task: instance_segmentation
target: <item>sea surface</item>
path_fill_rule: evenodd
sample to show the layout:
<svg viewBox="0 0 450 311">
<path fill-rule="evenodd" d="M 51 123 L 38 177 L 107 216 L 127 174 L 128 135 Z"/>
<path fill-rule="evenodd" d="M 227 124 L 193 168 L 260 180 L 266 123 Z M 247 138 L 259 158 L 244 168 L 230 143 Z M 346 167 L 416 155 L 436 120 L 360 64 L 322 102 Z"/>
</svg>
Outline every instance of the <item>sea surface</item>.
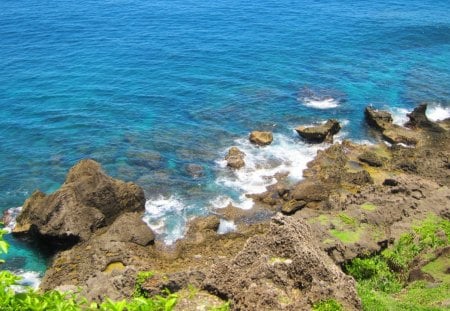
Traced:
<svg viewBox="0 0 450 311">
<path fill-rule="evenodd" d="M 293 182 L 302 178 L 302 170 L 323 145 L 314 146 L 304 143 L 292 129 L 299 125 L 314 124 L 334 117 L 344 125 L 338 140 L 346 138 L 368 143 L 372 141 L 364 124 L 363 109 L 369 104 L 392 111 L 399 123 L 405 120 L 403 115 L 423 100 L 430 103 L 429 117 L 436 119 L 450 117 L 450 2 L 446 0 L 320 0 L 214 1 L 138 0 L 88 1 L 0 0 L 0 212 L 20 206 L 36 188 L 50 194 L 61 185 L 69 168 L 82 158 L 92 158 L 100 162 L 107 173 L 117 178 L 135 182 L 145 189 L 147 200 L 145 220 L 168 245 L 183 236 L 187 220 L 197 215 L 204 215 L 231 202 L 241 208 L 251 208 L 252 203 L 244 194 L 264 191 L 276 172 L 288 171 Z M 7 239 L 12 245 L 4 268 L 38 274 L 46 269 L 46 251 L 7 235 Z M 228 171 L 223 160 L 228 148 L 234 144 L 246 152 L 247 167 L 239 172 Z M 264 148 L 256 148 L 248 143 L 248 132 L 256 129 L 274 131 L 274 144 Z M 221 233 L 233 229 L 233 223 L 222 221 Z M 202 167 L 200 174 L 189 173 L 193 163 Z"/>
</svg>

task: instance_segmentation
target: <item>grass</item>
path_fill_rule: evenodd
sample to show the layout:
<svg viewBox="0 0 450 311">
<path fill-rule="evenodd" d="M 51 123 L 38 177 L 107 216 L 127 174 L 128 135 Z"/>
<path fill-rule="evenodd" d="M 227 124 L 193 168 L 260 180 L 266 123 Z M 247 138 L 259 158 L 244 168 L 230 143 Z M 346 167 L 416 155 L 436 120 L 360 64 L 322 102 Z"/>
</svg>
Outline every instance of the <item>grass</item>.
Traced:
<svg viewBox="0 0 450 311">
<path fill-rule="evenodd" d="M 429 256 L 437 248 L 449 245 L 450 231 L 450 222 L 431 214 L 424 221 L 413 226 L 412 232 L 402 235 L 392 247 L 379 254 L 366 258 L 356 258 L 344 267 L 346 272 L 354 277 L 357 282 L 358 293 L 362 301 L 363 310 L 377 311 L 386 310 L 398 311 L 403 310 L 443 310 L 445 303 L 449 304 L 450 281 L 444 270 L 448 268 L 448 258 L 441 257 L 426 265 L 423 270 L 442 282 L 440 283 L 429 283 L 422 281 L 415 282 L 408 284 L 406 280 L 413 260 L 418 256 L 422 258 Z"/>
<path fill-rule="evenodd" d="M 367 211 L 371 212 L 376 210 L 377 209 L 376 205 L 373 204 L 369 202 L 368 202 L 366 203 L 365 203 L 361 205 L 361 209 Z"/>
<path fill-rule="evenodd" d="M 332 229 L 329 231 L 332 236 L 338 239 L 342 242 L 346 244 L 349 244 L 357 242 L 360 240 L 362 229 L 352 230 L 344 230 Z"/>
<path fill-rule="evenodd" d="M 450 284 L 450 274 L 445 271 L 450 268 L 450 260 L 448 257 L 442 256 L 441 257 L 434 260 L 429 263 L 422 268 L 422 271 L 427 273 L 431 275 L 434 279 L 442 282 Z"/>
<path fill-rule="evenodd" d="M 333 299 L 329 299 L 327 300 L 323 300 L 318 302 L 314 304 L 312 310 L 317 311 L 342 311 L 344 310 L 341 304 L 335 300 Z"/>
<path fill-rule="evenodd" d="M 356 226 L 357 224 L 357 220 L 355 218 L 351 217 L 344 213 L 339 213 L 338 216 L 340 220 L 341 221 L 345 224 L 351 226 Z"/>
</svg>

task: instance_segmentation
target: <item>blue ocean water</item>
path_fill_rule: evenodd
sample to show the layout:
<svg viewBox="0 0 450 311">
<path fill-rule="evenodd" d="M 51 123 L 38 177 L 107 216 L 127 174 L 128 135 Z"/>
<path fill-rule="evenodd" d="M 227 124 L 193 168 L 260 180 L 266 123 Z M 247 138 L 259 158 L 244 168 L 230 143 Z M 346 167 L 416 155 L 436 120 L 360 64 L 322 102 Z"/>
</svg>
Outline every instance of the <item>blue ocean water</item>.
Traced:
<svg viewBox="0 0 450 311">
<path fill-rule="evenodd" d="M 37 188 L 50 194 L 62 184 L 67 170 L 79 160 L 87 157 L 97 159 L 109 174 L 118 178 L 136 182 L 144 188 L 148 199 L 146 219 L 168 244 L 183 234 L 185 220 L 231 201 L 249 207 L 242 194 L 261 191 L 267 183 L 268 176 L 281 169 L 290 171 L 293 178 L 301 178 L 301 169 L 318 149 L 302 142 L 292 130 L 295 126 L 337 118 L 344 123 L 342 137 L 358 140 L 369 140 L 363 120 L 363 108 L 369 104 L 390 109 L 395 113 L 410 110 L 421 101 L 432 102 L 432 113 L 438 117 L 448 116 L 450 99 L 450 3 L 446 0 L 324 0 L 213 1 L 137 0 L 86 1 L 0 0 L 0 211 L 19 206 Z M 7 258 L 9 268 L 44 271 L 46 262 L 45 253 L 26 243 L 7 236 L 13 247 Z M 230 145 L 237 145 L 247 152 L 248 169 L 239 173 L 228 172 L 220 161 Z M 245 141 L 252 129 L 270 129 L 276 134 L 274 144 L 266 149 L 256 149 Z M 188 171 L 190 163 L 203 167 L 202 175 L 193 177 Z"/>
</svg>

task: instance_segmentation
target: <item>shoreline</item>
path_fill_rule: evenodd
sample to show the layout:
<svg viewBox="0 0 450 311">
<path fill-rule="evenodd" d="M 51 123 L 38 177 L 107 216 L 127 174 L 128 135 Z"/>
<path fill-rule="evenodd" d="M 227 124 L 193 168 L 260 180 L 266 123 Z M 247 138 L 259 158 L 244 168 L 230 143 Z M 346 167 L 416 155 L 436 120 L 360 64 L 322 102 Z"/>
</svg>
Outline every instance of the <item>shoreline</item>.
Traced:
<svg viewBox="0 0 450 311">
<path fill-rule="evenodd" d="M 42 289 L 84 286 L 84 293 L 93 300 L 105 295 L 114 298 L 128 297 L 130 288 L 126 288 L 138 271 L 151 270 L 160 273 L 160 277 L 143 284 L 143 289 L 152 294 L 156 294 L 165 287 L 177 291 L 191 284 L 219 297 L 230 299 L 234 306 L 241 306 L 244 310 L 247 299 L 256 303 L 258 295 L 248 283 L 236 293 L 235 282 L 239 281 L 239 274 L 251 276 L 264 260 L 280 258 L 283 268 L 276 264 L 262 269 L 273 272 L 290 271 L 292 260 L 297 260 L 297 255 L 285 250 L 289 256 L 273 254 L 279 251 L 265 242 L 263 237 L 279 239 L 285 235 L 278 226 L 287 227 L 289 234 L 285 238 L 295 248 L 300 238 L 307 246 L 306 252 L 316 253 L 314 260 L 325 269 L 330 268 L 333 274 L 348 291 L 355 286 L 339 269 L 334 268 L 358 256 L 380 252 L 390 244 L 415 221 L 423 218 L 430 212 L 448 217 L 447 211 L 449 190 L 448 163 L 448 144 L 435 145 L 435 141 L 448 141 L 449 120 L 437 124 L 426 119 L 425 110 L 422 115 L 417 113 L 413 131 L 407 131 L 385 120 L 381 123 L 383 135 L 400 141 L 392 147 L 383 145 L 366 146 L 343 141 L 318 152 L 313 161 L 309 162 L 302 181 L 293 186 L 287 185 L 282 176 L 262 194 L 250 195 L 256 203 L 253 210 L 248 211 L 228 206 L 217 213 L 223 217 L 234 218 L 239 231 L 220 235 L 216 233 L 220 223 L 219 217 L 212 215 L 195 219 L 190 224 L 185 238 L 176 242 L 170 252 L 161 242 L 147 238 L 147 243 L 136 244 L 133 238 L 126 241 L 110 239 L 110 227 L 115 223 L 103 226 L 56 255 L 43 280 Z M 331 292 L 323 295 L 336 298 L 350 309 L 360 309 L 355 289 L 346 297 L 339 288 L 329 285 Z M 248 224 L 248 220 L 256 215 L 273 214 L 280 212 L 284 213 L 254 224 Z M 308 306 L 320 292 L 311 285 L 309 301 L 300 300 L 293 302 Z M 251 244 L 259 245 L 261 254 L 253 253 L 254 258 L 244 259 L 252 253 Z M 264 289 L 273 292 L 274 288 L 263 285 L 267 277 L 264 273 L 258 281 Z M 413 148 L 404 148 L 397 144 L 412 141 L 417 145 Z M 221 271 L 231 279 L 220 280 L 216 271 Z M 306 234 L 295 232 L 296 225 L 304 228 Z M 326 283 L 318 271 L 308 271 Z M 293 284 L 285 284 L 281 288 L 293 290 Z M 105 288 L 107 284 L 123 284 L 118 287 Z M 103 283 L 99 288 L 89 288 L 89 284 L 93 285 Z M 89 258 L 96 258 L 95 263 L 90 263 Z M 79 253 L 86 254 L 86 258 L 80 258 Z M 378 128 L 376 136 L 382 134 Z M 240 260 L 244 265 L 239 269 Z M 398 207 L 392 211 L 391 205 Z M 278 299 L 273 299 L 267 307 Z M 243 269 L 247 264 L 250 270 Z M 291 277 L 293 282 L 298 276 Z"/>
</svg>

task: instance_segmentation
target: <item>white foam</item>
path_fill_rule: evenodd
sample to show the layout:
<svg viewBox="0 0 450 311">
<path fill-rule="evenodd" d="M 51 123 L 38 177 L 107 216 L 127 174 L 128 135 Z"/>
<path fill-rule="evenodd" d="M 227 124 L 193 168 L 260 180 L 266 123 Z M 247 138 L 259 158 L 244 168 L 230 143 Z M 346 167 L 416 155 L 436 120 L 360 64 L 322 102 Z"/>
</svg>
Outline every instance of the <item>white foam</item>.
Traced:
<svg viewBox="0 0 450 311">
<path fill-rule="evenodd" d="M 154 199 L 147 199 L 145 206 L 145 213 L 143 219 L 154 232 L 163 237 L 164 242 L 168 245 L 172 245 L 177 240 L 183 237 L 185 233 L 187 219 L 186 212 L 189 206 L 184 205 L 182 201 L 175 196 L 165 197 L 161 196 Z"/>
<path fill-rule="evenodd" d="M 435 122 L 438 121 L 443 120 L 450 117 L 450 107 L 444 107 L 439 104 L 431 104 L 427 106 L 426 114 L 428 119 Z M 391 110 L 393 121 L 395 124 L 403 126 L 409 119 L 407 116 L 407 114 L 413 111 L 403 108 L 392 108 Z"/>
<path fill-rule="evenodd" d="M 277 182 L 274 176 L 277 173 L 289 173 L 289 180 L 296 181 L 302 179 L 304 170 L 307 163 L 313 159 L 319 149 L 325 148 L 327 144 L 309 145 L 298 139 L 297 133 L 294 130 L 291 137 L 280 134 L 274 134 L 274 139 L 272 144 L 264 147 L 259 147 L 250 143 L 246 137 L 235 141 L 235 145 L 246 154 L 244 159 L 245 163 L 244 167 L 231 173 L 226 168 L 226 161 L 222 160 L 216 161 L 223 169 L 225 173 L 220 175 L 216 181 L 217 184 L 238 193 L 239 199 L 235 200 L 224 196 L 219 196 L 210 202 L 213 207 L 218 208 L 224 207 L 231 203 L 235 206 L 245 209 L 250 209 L 253 205 L 253 200 L 244 194 L 257 194 L 266 191 L 266 187 Z M 225 149 L 221 156 L 227 152 Z"/>
<path fill-rule="evenodd" d="M 312 97 L 305 97 L 301 100 L 305 106 L 314 108 L 319 109 L 328 109 L 335 108 L 339 106 L 339 101 L 331 97 L 320 98 Z"/>
<path fill-rule="evenodd" d="M 222 219 L 220 219 L 220 224 L 217 233 L 220 234 L 225 234 L 227 233 L 236 231 L 236 227 L 235 222 Z"/>
<path fill-rule="evenodd" d="M 3 218 L 5 226 L 3 229 L 7 231 L 10 234 L 16 225 L 16 219 L 22 209 L 21 205 L 20 207 L 10 208 L 7 210 L 6 211 Z"/>
<path fill-rule="evenodd" d="M 450 107 L 444 107 L 438 104 L 432 104 L 427 107 L 426 116 L 432 121 L 438 121 L 450 118 Z"/>
<path fill-rule="evenodd" d="M 36 290 L 38 289 L 41 282 L 41 276 L 39 272 L 31 271 L 26 271 L 20 270 L 13 273 L 22 278 L 17 282 L 17 285 L 12 286 L 13 290 L 16 292 L 24 292 L 29 288 Z"/>
<path fill-rule="evenodd" d="M 393 123 L 398 125 L 403 126 L 409 119 L 407 116 L 407 114 L 411 112 L 411 111 L 404 108 L 394 108 L 390 109 L 393 120 Z"/>
</svg>

